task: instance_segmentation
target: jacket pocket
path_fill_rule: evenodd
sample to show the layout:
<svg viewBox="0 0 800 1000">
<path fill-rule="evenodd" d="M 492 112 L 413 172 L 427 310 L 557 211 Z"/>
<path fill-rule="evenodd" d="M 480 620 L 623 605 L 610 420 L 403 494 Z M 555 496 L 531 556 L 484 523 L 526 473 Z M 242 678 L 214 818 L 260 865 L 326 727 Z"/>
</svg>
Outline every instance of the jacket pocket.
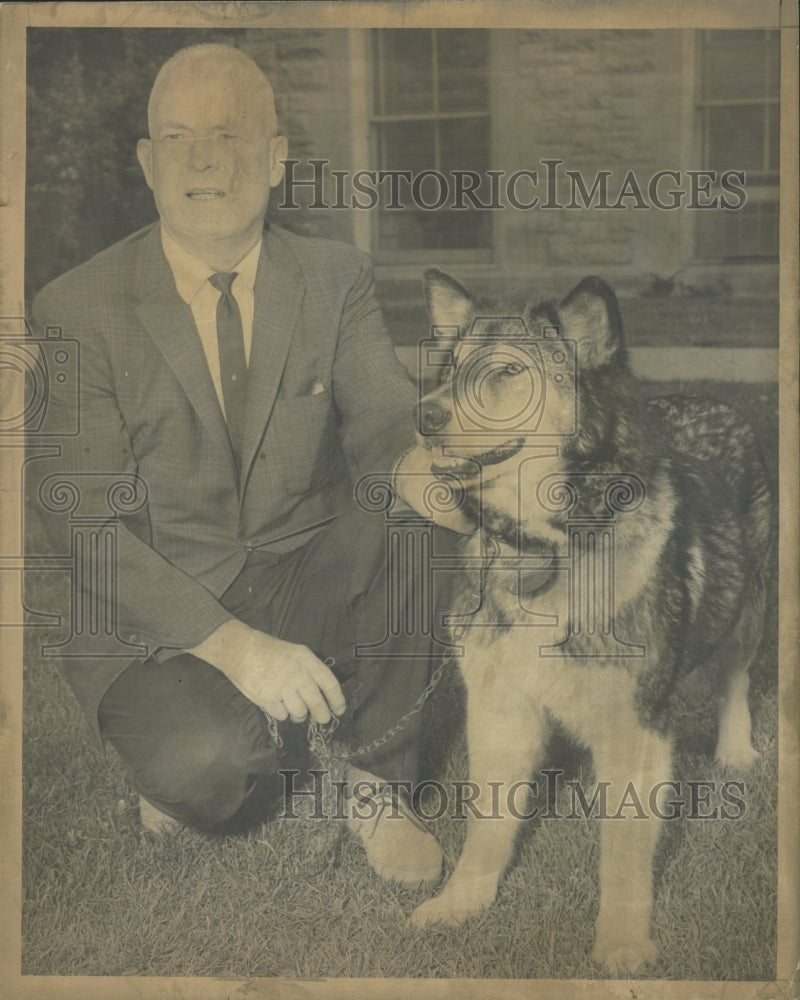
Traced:
<svg viewBox="0 0 800 1000">
<path fill-rule="evenodd" d="M 339 440 L 338 423 L 330 392 L 326 390 L 315 394 L 276 401 L 264 441 L 264 448 L 273 455 L 285 488 L 290 495 L 310 493 L 335 476 L 336 470 L 344 461 Z"/>
</svg>

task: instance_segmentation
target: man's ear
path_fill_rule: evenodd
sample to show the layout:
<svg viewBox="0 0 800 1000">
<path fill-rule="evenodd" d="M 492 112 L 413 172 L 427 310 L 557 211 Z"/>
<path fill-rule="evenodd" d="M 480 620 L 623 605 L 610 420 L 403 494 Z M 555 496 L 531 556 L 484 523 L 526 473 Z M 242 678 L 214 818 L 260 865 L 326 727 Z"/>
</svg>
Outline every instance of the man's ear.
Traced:
<svg viewBox="0 0 800 1000">
<path fill-rule="evenodd" d="M 426 305 L 431 325 L 439 327 L 459 327 L 462 335 L 468 333 L 470 323 L 475 303 L 469 293 L 453 278 L 436 268 L 432 268 L 425 271 L 423 280 Z"/>
<path fill-rule="evenodd" d="M 270 173 L 270 186 L 275 187 L 280 183 L 284 175 L 284 161 L 287 157 L 288 153 L 288 141 L 286 137 L 280 135 L 273 137 L 270 141 L 269 151 Z"/>
<path fill-rule="evenodd" d="M 576 341 L 579 362 L 585 367 L 597 367 L 623 358 L 624 349 L 621 319 L 616 298 L 611 288 L 599 278 L 592 276 L 580 282 L 559 305 L 558 311 L 561 322 L 561 333 L 563 337 Z"/>
<path fill-rule="evenodd" d="M 152 140 L 143 138 L 138 141 L 136 149 L 137 157 L 145 178 L 148 187 L 153 190 L 153 159 Z"/>
</svg>

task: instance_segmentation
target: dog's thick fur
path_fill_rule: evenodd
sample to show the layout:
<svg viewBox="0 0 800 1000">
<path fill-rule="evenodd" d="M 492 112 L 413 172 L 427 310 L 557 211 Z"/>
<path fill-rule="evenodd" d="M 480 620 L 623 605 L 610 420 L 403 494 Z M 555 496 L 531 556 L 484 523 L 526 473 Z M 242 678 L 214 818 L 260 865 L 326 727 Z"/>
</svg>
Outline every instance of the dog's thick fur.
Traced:
<svg viewBox="0 0 800 1000">
<path fill-rule="evenodd" d="M 755 761 L 748 701 L 748 670 L 761 639 L 764 614 L 763 570 L 769 547 L 771 502 L 767 480 L 751 430 L 728 407 L 695 397 L 638 402 L 626 359 L 618 308 L 613 292 L 599 278 L 587 278 L 560 303 L 537 306 L 477 301 L 451 278 L 436 270 L 426 272 L 426 295 L 432 325 L 459 333 L 450 345 L 454 361 L 437 387 L 419 405 L 420 444 L 430 451 L 433 472 L 459 480 L 465 491 L 463 509 L 480 528 L 463 542 L 463 553 L 483 561 L 478 599 L 474 585 L 465 585 L 454 609 L 468 624 L 460 667 L 466 687 L 470 779 L 478 784 L 524 781 L 541 761 L 549 723 L 555 718 L 593 753 L 596 777 L 620 792 L 631 782 L 642 799 L 660 782 L 672 779 L 673 714 L 677 681 L 697 668 L 714 672 L 720 693 L 717 759 L 741 771 Z M 636 820 L 628 810 L 624 818 L 601 821 L 600 904 L 593 958 L 616 971 L 633 971 L 658 954 L 650 933 L 653 857 L 660 826 L 655 816 Z M 501 822 L 470 819 L 465 847 L 455 871 L 441 894 L 416 909 L 413 922 L 458 921 L 494 900 L 499 880 L 510 860 L 518 822 L 509 814 Z M 569 505 L 552 502 L 572 488 L 583 525 L 610 517 L 605 486 L 619 476 L 639 496 L 614 514 L 612 626 L 570 619 L 578 605 L 567 590 L 594 573 L 588 549 L 570 548 Z M 546 335 L 575 344 L 575 378 L 557 378 L 538 352 Z M 541 381 L 547 404 L 537 428 L 514 426 L 513 414 L 523 412 L 532 383 L 529 368 Z M 466 415 L 457 394 L 471 391 L 501 433 L 485 434 L 478 417 Z M 460 377 L 481 351 L 480 364 L 472 366 L 472 388 Z"/>
</svg>

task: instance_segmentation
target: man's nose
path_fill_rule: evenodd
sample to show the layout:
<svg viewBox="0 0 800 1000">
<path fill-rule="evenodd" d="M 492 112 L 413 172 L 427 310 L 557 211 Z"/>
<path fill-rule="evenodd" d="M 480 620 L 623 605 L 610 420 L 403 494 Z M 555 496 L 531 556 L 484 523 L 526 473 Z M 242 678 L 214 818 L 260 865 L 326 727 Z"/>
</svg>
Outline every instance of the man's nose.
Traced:
<svg viewBox="0 0 800 1000">
<path fill-rule="evenodd" d="M 434 398 L 423 398 L 417 406 L 418 425 L 422 434 L 433 434 L 442 429 L 450 419 L 452 413 L 440 401 Z"/>
<path fill-rule="evenodd" d="M 219 144 L 214 138 L 208 137 L 191 139 L 190 165 L 193 170 L 199 171 L 203 171 L 216 168 L 219 164 Z"/>
</svg>

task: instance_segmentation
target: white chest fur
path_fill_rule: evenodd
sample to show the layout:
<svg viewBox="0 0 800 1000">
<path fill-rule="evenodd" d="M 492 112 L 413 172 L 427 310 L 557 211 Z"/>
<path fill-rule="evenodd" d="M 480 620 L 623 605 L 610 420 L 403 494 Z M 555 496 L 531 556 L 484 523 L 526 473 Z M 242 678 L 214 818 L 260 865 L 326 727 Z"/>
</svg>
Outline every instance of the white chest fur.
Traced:
<svg viewBox="0 0 800 1000">
<path fill-rule="evenodd" d="M 492 629 L 472 628 L 463 636 L 464 655 L 459 664 L 467 688 L 470 710 L 478 703 L 493 703 L 499 694 L 508 705 L 509 725 L 525 724 L 525 716 L 547 713 L 565 725 L 577 739 L 593 748 L 612 739 L 628 741 L 639 727 L 634 703 L 635 675 L 630 662 L 590 656 L 579 658 L 558 655 L 553 647 L 563 635 L 563 630 L 513 626 L 500 634 Z"/>
</svg>

